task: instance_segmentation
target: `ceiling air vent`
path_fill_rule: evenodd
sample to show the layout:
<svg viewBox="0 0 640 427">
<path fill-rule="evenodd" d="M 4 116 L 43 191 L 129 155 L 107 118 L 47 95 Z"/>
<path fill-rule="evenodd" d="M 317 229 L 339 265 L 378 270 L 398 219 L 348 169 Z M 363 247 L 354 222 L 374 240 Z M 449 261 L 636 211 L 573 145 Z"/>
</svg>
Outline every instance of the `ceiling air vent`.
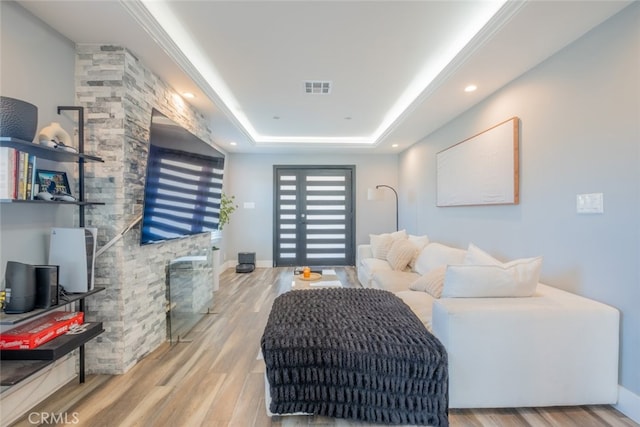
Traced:
<svg viewBox="0 0 640 427">
<path fill-rule="evenodd" d="M 332 85 L 331 81 L 305 81 L 304 83 L 305 89 L 305 93 L 310 94 L 330 94 Z"/>
</svg>

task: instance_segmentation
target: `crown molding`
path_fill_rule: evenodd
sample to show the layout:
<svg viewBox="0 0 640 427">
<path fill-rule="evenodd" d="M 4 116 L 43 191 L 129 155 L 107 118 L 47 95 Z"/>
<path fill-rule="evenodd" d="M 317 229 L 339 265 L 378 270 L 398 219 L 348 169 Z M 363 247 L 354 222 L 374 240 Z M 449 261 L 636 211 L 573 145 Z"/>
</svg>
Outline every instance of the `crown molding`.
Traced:
<svg viewBox="0 0 640 427">
<path fill-rule="evenodd" d="M 463 65 L 479 50 L 487 44 L 499 30 L 503 28 L 512 18 L 518 14 L 528 1 L 507 1 L 483 27 L 455 56 L 438 74 L 425 88 L 415 100 L 376 138 L 375 143 L 376 146 L 380 144 L 412 113 L 431 96 Z"/>
<path fill-rule="evenodd" d="M 120 0 L 121 4 L 162 49 L 213 102 L 241 132 L 253 146 L 291 144 L 330 144 L 340 140 L 348 144 L 372 147 L 379 145 L 412 113 L 431 96 L 440 87 L 469 59 L 480 49 L 507 23 L 524 7 L 527 1 L 507 1 L 482 28 L 454 57 L 404 110 L 377 136 L 356 138 L 283 137 L 277 136 L 264 136 L 252 134 L 235 115 L 210 84 L 202 75 L 158 21 L 145 4 L 145 0 Z"/>
<path fill-rule="evenodd" d="M 251 144 L 256 145 L 256 142 L 250 133 L 236 117 L 198 70 L 170 36 L 145 5 L 143 0 L 120 0 L 120 3 L 123 7 L 141 26 L 153 39 L 162 49 L 194 82 L 213 102 L 225 115 L 243 134 Z"/>
</svg>

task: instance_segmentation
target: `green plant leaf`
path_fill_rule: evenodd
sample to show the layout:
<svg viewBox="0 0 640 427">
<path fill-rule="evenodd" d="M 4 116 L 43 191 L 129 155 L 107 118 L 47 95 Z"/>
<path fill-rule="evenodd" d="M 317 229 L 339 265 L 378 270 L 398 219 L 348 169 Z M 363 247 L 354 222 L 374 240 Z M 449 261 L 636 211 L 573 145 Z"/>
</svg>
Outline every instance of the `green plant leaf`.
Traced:
<svg viewBox="0 0 640 427">
<path fill-rule="evenodd" d="M 219 216 L 219 220 L 218 229 L 221 231 L 225 225 L 229 223 L 231 214 L 239 207 L 235 203 L 235 196 L 229 196 L 223 192 L 221 194 L 221 198 Z"/>
</svg>

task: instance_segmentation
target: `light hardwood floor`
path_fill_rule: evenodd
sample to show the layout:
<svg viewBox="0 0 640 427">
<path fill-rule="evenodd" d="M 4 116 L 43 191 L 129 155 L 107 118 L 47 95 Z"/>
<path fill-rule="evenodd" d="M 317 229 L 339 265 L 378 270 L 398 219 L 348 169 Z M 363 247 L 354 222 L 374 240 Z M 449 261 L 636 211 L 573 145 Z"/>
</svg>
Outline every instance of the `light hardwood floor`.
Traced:
<svg viewBox="0 0 640 427">
<path fill-rule="evenodd" d="M 231 269 L 221 275 L 220 290 L 216 292 L 211 314 L 198 323 L 184 341 L 172 346 L 167 344 L 148 355 L 126 374 L 118 376 L 88 375 L 85 384 L 79 385 L 75 380 L 30 412 L 67 414 L 68 420 L 79 421 L 73 425 L 90 426 L 296 426 L 310 425 L 333 426 L 360 426 L 365 424 L 312 416 L 279 417 L 269 418 L 266 414 L 264 396 L 264 362 L 258 358 L 260 340 L 274 297 L 291 286 L 292 269 L 284 268 L 268 269 L 262 268 L 248 274 L 237 274 Z M 450 426 L 636 426 L 640 426 L 608 406 L 584 406 L 580 407 L 500 409 L 494 410 L 450 410 Z M 336 268 L 343 284 L 359 287 L 354 268 Z M 15 425 L 32 426 L 26 416 Z"/>
</svg>

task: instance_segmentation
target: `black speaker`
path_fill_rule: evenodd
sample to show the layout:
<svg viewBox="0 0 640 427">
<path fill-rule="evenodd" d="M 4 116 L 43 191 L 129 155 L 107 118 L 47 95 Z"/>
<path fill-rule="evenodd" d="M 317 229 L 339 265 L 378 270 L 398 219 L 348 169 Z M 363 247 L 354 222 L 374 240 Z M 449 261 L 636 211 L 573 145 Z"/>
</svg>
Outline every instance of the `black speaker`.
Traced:
<svg viewBox="0 0 640 427">
<path fill-rule="evenodd" d="M 9 314 L 17 314 L 31 311 L 35 308 L 36 294 L 36 289 L 35 268 L 33 265 L 25 264 L 13 261 L 8 261 L 6 266 L 5 279 L 6 301 L 5 312 Z"/>
<path fill-rule="evenodd" d="M 35 265 L 36 283 L 36 295 L 35 308 L 48 308 L 58 304 L 58 288 L 59 266 L 55 265 Z"/>
</svg>

